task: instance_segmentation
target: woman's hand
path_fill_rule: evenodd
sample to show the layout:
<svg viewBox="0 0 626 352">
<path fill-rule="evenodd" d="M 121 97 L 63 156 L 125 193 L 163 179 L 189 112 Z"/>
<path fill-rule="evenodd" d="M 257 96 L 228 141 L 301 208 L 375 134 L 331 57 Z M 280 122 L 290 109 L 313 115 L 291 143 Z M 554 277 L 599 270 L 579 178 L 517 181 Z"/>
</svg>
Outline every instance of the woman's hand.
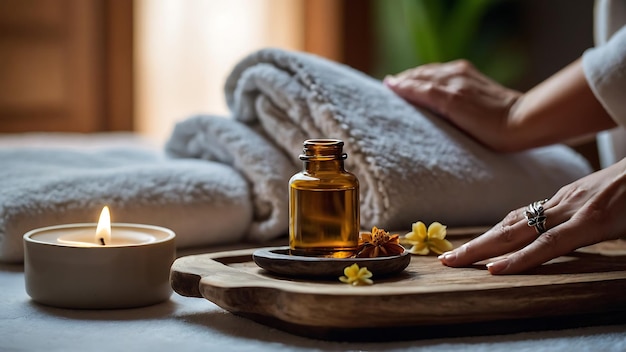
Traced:
<svg viewBox="0 0 626 352">
<path fill-rule="evenodd" d="M 504 87 L 489 79 L 463 59 L 449 63 L 424 65 L 385 79 L 385 85 L 414 105 L 427 108 L 441 115 L 486 146 L 499 151 L 515 151 L 564 141 L 615 126 L 614 122 L 595 97 L 586 81 L 580 60 L 576 61 L 524 94 Z M 509 274 L 523 271 L 584 246 L 626 235 L 626 158 L 615 165 L 590 175 L 564 187 L 543 205 L 547 231 L 539 235 L 525 217 L 525 208 L 512 211 L 505 219 L 481 236 L 450 252 L 445 253 L 438 258 L 446 265 L 457 267 L 508 254 L 505 258 L 495 260 L 486 265 L 492 274 Z"/>
<path fill-rule="evenodd" d="M 458 127 L 482 143 L 495 150 L 510 150 L 516 147 L 510 143 L 515 140 L 515 129 L 509 118 L 512 107 L 523 93 L 506 88 L 493 81 L 482 74 L 467 61 L 463 60 L 458 60 L 447 63 L 439 64 L 427 64 L 403 72 L 395 76 L 385 77 L 384 84 L 400 96 L 414 105 L 424 107 L 448 119 Z"/>
<path fill-rule="evenodd" d="M 538 235 L 533 227 L 529 227 L 525 215 L 525 207 L 511 212 L 498 224 L 481 236 L 452 251 L 442 254 L 439 258 L 443 264 L 454 267 L 466 266 L 476 262 L 510 253 L 505 257 L 491 262 L 486 266 L 492 274 L 515 274 L 534 267 L 579 248 L 606 240 L 615 239 L 626 235 L 626 158 L 607 168 L 594 173 L 562 188 L 544 204 L 545 214 L 547 218 L 545 225 L 547 230 L 542 234 Z"/>
<path fill-rule="evenodd" d="M 586 80 L 580 59 L 576 61 L 524 94 L 504 87 L 486 77 L 464 59 L 442 64 L 427 64 L 386 78 L 384 83 L 397 94 L 414 105 L 427 108 L 439 114 L 480 142 L 493 150 L 506 152 L 515 151 L 566 141 L 571 138 L 583 136 L 613 127 L 615 123 L 595 97 Z"/>
</svg>

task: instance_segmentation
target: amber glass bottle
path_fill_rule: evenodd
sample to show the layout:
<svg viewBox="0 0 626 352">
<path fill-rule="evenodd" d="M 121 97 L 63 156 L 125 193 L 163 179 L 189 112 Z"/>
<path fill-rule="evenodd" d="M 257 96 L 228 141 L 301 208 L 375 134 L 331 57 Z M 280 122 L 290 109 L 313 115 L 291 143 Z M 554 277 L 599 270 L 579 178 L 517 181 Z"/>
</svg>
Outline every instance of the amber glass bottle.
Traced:
<svg viewBox="0 0 626 352">
<path fill-rule="evenodd" d="M 289 183 L 289 235 L 290 253 L 294 255 L 317 256 L 342 258 L 351 256 L 357 248 L 360 224 L 359 195 L 359 185 L 357 177 L 344 169 L 344 161 L 347 156 L 342 150 L 344 144 L 341 140 L 333 139 L 312 139 L 304 141 L 304 154 L 299 156 L 303 163 L 303 170 L 292 177 Z"/>
</svg>

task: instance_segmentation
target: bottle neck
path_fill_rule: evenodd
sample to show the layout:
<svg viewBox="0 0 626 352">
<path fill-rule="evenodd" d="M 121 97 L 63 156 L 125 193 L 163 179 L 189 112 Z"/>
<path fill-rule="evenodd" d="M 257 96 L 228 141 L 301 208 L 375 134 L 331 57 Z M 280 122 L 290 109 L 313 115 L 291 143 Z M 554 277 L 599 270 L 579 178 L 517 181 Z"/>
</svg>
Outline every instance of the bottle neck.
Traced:
<svg viewBox="0 0 626 352">
<path fill-rule="evenodd" d="M 333 139 L 311 139 L 304 142 L 303 154 L 299 156 L 303 163 L 303 170 L 308 173 L 312 174 L 322 172 L 344 172 L 344 161 L 348 155 L 342 152 L 343 147 L 343 143 L 341 140 Z"/>
<path fill-rule="evenodd" d="M 308 173 L 313 174 L 320 172 L 345 172 L 344 165 L 344 160 L 303 160 L 303 171 Z"/>
</svg>

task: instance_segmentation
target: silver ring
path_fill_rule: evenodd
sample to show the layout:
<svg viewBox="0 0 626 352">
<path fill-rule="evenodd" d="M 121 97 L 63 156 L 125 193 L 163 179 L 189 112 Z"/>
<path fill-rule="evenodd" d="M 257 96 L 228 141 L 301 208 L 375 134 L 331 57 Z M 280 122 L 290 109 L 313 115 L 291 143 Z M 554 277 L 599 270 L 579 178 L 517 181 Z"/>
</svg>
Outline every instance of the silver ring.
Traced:
<svg viewBox="0 0 626 352">
<path fill-rule="evenodd" d="M 534 227 L 538 235 L 540 235 L 546 231 L 545 225 L 547 218 L 544 213 L 544 209 L 543 205 L 549 200 L 545 199 L 544 200 L 536 201 L 527 206 L 525 213 L 525 218 L 526 216 L 528 226 Z"/>
</svg>

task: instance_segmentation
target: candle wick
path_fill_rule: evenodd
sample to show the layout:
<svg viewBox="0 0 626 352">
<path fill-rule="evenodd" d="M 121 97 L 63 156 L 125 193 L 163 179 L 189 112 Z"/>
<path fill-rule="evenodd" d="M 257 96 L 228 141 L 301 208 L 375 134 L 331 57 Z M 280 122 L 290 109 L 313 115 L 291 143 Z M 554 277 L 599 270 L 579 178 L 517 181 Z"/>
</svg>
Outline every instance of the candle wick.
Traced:
<svg viewBox="0 0 626 352">
<path fill-rule="evenodd" d="M 105 244 L 104 238 L 100 237 L 100 242 L 103 247 Z"/>
</svg>

